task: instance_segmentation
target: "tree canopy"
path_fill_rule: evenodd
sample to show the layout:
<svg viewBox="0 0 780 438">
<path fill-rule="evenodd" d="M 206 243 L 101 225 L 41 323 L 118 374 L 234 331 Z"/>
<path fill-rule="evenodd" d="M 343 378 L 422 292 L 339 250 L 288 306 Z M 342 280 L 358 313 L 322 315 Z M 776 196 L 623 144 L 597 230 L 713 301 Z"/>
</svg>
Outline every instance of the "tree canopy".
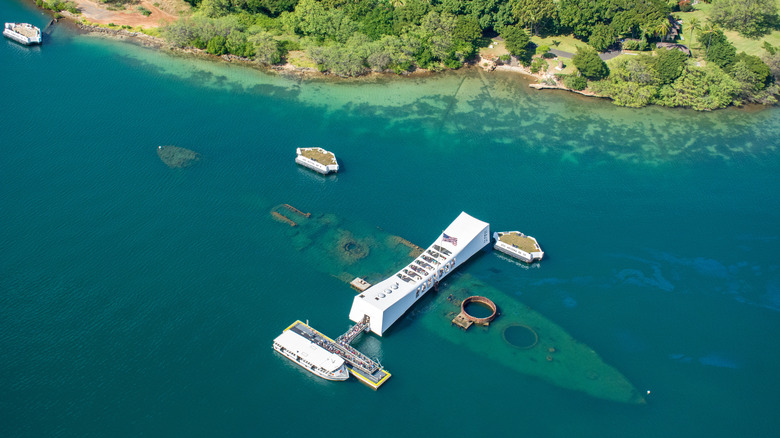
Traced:
<svg viewBox="0 0 780 438">
<path fill-rule="evenodd" d="M 525 53 L 530 40 L 529 36 L 522 27 L 516 25 L 512 26 L 505 26 L 501 35 L 504 39 L 507 50 L 514 56 L 522 57 Z"/>
<path fill-rule="evenodd" d="M 779 19 L 778 14 L 777 5 L 775 0 L 713 0 L 710 12 L 710 19 L 715 23 L 720 25 L 729 30 L 736 30 L 742 35 L 751 38 L 757 38 L 770 32 L 777 24 Z"/>
<path fill-rule="evenodd" d="M 660 49 L 654 59 L 654 68 L 658 74 L 660 83 L 665 84 L 671 83 L 679 77 L 682 73 L 686 62 L 688 58 L 686 54 L 678 50 L 672 50 Z"/>
<path fill-rule="evenodd" d="M 163 27 L 160 33 L 172 44 L 179 47 L 195 47 L 216 55 L 232 54 L 265 65 L 273 65 L 304 52 L 320 71 L 342 76 L 356 76 L 371 71 L 392 71 L 399 74 L 419 68 L 434 70 L 458 68 L 470 60 L 497 34 L 502 37 L 509 52 L 534 71 L 545 70 L 548 65 L 545 59 L 531 59 L 548 51 L 546 45 L 533 50 L 529 34 L 544 35 L 571 34 L 589 44 L 578 49 L 572 61 L 578 72 L 558 77 L 567 87 L 578 89 L 589 87 L 595 92 L 611 97 L 618 105 L 637 106 L 652 104 L 709 109 L 752 101 L 771 102 L 780 89 L 774 82 L 780 73 L 780 50 L 765 42 L 766 53 L 762 58 L 739 53 L 720 29 L 735 29 L 744 35 L 755 36 L 777 24 L 776 0 L 713 0 L 711 20 L 706 25 L 694 19 L 686 20 L 686 36 L 697 43 L 696 54 L 707 61 L 706 65 L 690 61 L 684 53 L 677 50 L 656 49 L 653 54 L 619 58 L 610 62 L 611 70 L 598 56 L 623 38 L 624 47 L 645 50 L 671 29 L 670 9 L 681 7 L 675 0 L 188 0 L 196 12 Z"/>
<path fill-rule="evenodd" d="M 706 40 L 705 59 L 709 62 L 713 62 L 723 69 L 733 63 L 736 55 L 736 49 L 733 44 L 729 41 L 722 31 L 712 29 L 708 31 L 703 31 L 699 38 L 703 45 Z"/>
<path fill-rule="evenodd" d="M 609 70 L 605 62 L 599 57 L 597 52 L 594 49 L 580 46 L 572 59 L 579 72 L 588 79 L 595 80 L 603 79 L 609 75 Z"/>
</svg>

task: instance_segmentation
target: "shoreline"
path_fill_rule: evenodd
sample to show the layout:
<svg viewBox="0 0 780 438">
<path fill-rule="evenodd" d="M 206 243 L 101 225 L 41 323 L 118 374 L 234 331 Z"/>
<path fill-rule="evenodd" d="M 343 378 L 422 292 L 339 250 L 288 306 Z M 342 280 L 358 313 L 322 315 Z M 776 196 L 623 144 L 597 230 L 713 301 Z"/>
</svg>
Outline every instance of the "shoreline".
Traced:
<svg viewBox="0 0 780 438">
<path fill-rule="evenodd" d="M 89 18 L 62 10 L 60 13 L 65 22 L 74 27 L 78 33 L 84 35 L 125 41 L 146 47 L 215 62 L 236 63 L 266 73 L 295 76 L 302 79 L 338 82 L 357 82 L 381 79 L 416 78 L 432 76 L 440 72 L 422 69 L 398 74 L 389 70 L 383 72 L 369 71 L 357 77 L 344 77 L 329 73 L 324 73 L 315 68 L 297 66 L 289 62 L 281 65 L 262 65 L 250 59 L 229 54 L 219 56 L 211 54 L 204 49 L 176 47 L 162 38 L 138 31 L 121 28 L 122 24 L 115 24 L 116 28 L 98 23 L 87 24 L 81 21 Z M 579 90 L 568 88 L 550 72 L 532 73 L 529 68 L 521 65 L 508 65 L 492 59 L 484 58 L 478 54 L 475 60 L 464 63 L 462 69 L 478 68 L 488 73 L 495 71 L 508 72 L 518 74 L 531 81 L 528 86 L 536 90 L 561 90 L 587 97 L 612 100 L 609 96 L 601 95 L 588 90 Z M 774 105 L 749 104 L 731 105 L 725 108 L 753 109 L 757 107 L 763 109 Z M 673 107 L 679 109 L 692 109 L 685 107 Z M 458 70 L 447 69 L 446 71 L 454 72 Z"/>
<path fill-rule="evenodd" d="M 438 72 L 422 69 L 418 69 L 412 72 L 397 74 L 389 70 L 382 72 L 369 71 L 362 75 L 355 77 L 345 77 L 321 72 L 315 68 L 295 66 L 289 62 L 279 65 L 272 65 L 268 66 L 259 64 L 250 59 L 229 54 L 219 56 L 208 53 L 205 49 L 176 47 L 159 37 L 152 36 L 145 33 L 119 28 L 113 28 L 90 24 L 85 24 L 68 13 L 63 13 L 64 17 L 83 35 L 125 41 L 154 49 L 199 57 L 203 59 L 219 62 L 236 63 L 268 73 L 285 74 L 292 74 L 315 80 L 352 81 L 381 78 L 415 78 L 431 76 Z M 479 57 L 475 60 L 464 64 L 463 69 L 479 68 L 489 73 L 493 71 L 509 72 L 521 75 L 527 79 L 539 81 L 538 83 L 530 83 L 529 87 L 540 90 L 547 89 L 553 89 L 567 91 L 589 97 L 608 98 L 591 92 L 570 89 L 565 87 L 556 80 L 556 85 L 544 84 L 545 75 L 531 73 L 529 69 L 522 66 L 498 65 L 491 64 L 483 66 L 487 59 Z M 554 80 L 553 76 L 546 77 Z"/>
<path fill-rule="evenodd" d="M 414 77 L 418 78 L 435 74 L 436 73 L 422 69 L 400 75 L 390 72 L 376 72 L 370 71 L 363 75 L 355 77 L 342 77 L 337 75 L 321 72 L 314 68 L 296 66 L 288 62 L 280 65 L 262 65 L 250 59 L 229 54 L 219 56 L 208 53 L 205 49 L 191 48 L 181 48 L 173 45 L 161 38 L 144 33 L 120 28 L 113 28 L 90 24 L 85 24 L 68 13 L 63 13 L 64 18 L 68 18 L 67 23 L 73 26 L 78 33 L 85 36 L 118 40 L 162 51 L 166 51 L 187 56 L 191 56 L 215 62 L 235 63 L 267 73 L 284 74 L 294 75 L 313 80 L 352 81 L 389 77 Z"/>
<path fill-rule="evenodd" d="M 240 64 L 266 73 L 287 74 L 314 80 L 339 81 L 361 81 L 382 78 L 415 78 L 431 76 L 438 72 L 422 69 L 398 74 L 389 70 L 383 72 L 369 71 L 357 77 L 344 77 L 328 73 L 324 73 L 315 68 L 297 66 L 289 62 L 279 65 L 265 65 L 259 64 L 250 59 L 229 54 L 219 56 L 210 54 L 204 49 L 176 47 L 162 38 L 121 27 L 129 24 L 125 20 L 133 15 L 118 16 L 118 11 L 113 19 L 114 27 L 110 27 L 105 23 L 93 21 L 96 17 L 85 14 L 78 15 L 65 11 L 61 11 L 62 18 L 80 34 L 90 36 L 126 41 L 135 44 L 159 50 L 198 57 L 202 59 Z M 529 68 L 518 65 L 513 66 L 500 64 L 493 60 L 485 58 L 478 54 L 475 60 L 464 63 L 462 69 L 479 68 L 489 73 L 495 70 L 516 73 L 530 80 L 536 80 L 538 84 L 530 83 L 529 87 L 537 89 L 558 89 L 577 93 L 584 96 L 606 98 L 595 94 L 566 88 L 551 75 L 532 73 Z M 94 3 L 90 0 L 81 0 L 76 3 Z M 99 21 L 106 21 L 111 19 L 102 16 Z M 555 85 L 543 84 L 554 80 Z M 84 23 L 85 19 L 90 24 Z"/>
</svg>

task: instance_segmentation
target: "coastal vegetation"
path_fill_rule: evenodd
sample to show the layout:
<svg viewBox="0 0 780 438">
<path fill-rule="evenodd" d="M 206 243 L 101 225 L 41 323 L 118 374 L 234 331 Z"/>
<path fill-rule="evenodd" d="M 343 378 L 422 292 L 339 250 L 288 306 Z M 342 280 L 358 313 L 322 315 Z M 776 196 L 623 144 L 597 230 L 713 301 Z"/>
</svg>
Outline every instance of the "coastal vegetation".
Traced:
<svg viewBox="0 0 780 438">
<path fill-rule="evenodd" d="M 321 72 L 344 77 L 359 76 L 373 71 L 404 74 L 421 69 L 431 71 L 456 69 L 470 62 L 486 66 L 508 64 L 537 75 L 544 84 L 590 92 L 611 98 L 618 105 L 637 107 L 653 104 L 707 110 L 754 102 L 766 104 L 777 103 L 780 36 L 777 0 L 704 0 L 694 3 L 686 0 L 251 0 L 186 0 L 193 10 L 161 28 L 160 35 L 175 47 L 200 49 L 217 56 L 234 56 L 266 66 L 288 63 L 300 68 L 312 67 Z M 100 0 L 121 5 L 128 0 Z M 486 49 L 500 46 L 503 52 Z"/>
<path fill-rule="evenodd" d="M 52 11 L 54 13 L 56 18 L 60 18 L 62 16 L 58 12 L 67 11 L 73 14 L 81 14 L 77 6 L 73 1 L 53 0 L 35 0 L 36 5 L 41 8 Z"/>
<path fill-rule="evenodd" d="M 292 45 L 304 51 L 319 70 L 342 76 L 353 76 L 372 71 L 391 70 L 399 74 L 417 69 L 437 70 L 458 68 L 467 62 L 476 60 L 480 48 L 489 45 L 495 36 L 503 40 L 509 53 L 523 65 L 530 66 L 536 53 L 529 37 L 571 34 L 596 50 L 606 50 L 624 36 L 645 36 L 668 16 L 670 9 L 665 0 L 644 0 L 639 2 L 626 0 L 474 0 L 223 0 L 187 0 L 194 6 L 195 13 L 167 26 L 163 33 L 170 42 L 181 47 L 195 47 L 207 50 L 211 38 L 226 39 L 232 34 L 234 39 L 248 42 L 248 46 L 237 43 L 237 53 L 227 49 L 227 53 L 250 58 L 262 63 L 285 58 Z"/>
</svg>

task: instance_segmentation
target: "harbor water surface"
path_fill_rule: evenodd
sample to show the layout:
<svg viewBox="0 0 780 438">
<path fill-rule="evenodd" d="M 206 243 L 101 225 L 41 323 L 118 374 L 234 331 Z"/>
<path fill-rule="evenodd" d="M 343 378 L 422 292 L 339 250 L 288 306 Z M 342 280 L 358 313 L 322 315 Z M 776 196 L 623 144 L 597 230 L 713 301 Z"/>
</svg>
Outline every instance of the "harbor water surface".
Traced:
<svg viewBox="0 0 780 438">
<path fill-rule="evenodd" d="M 330 82 L 267 74 L 242 66 L 181 57 L 121 42 L 79 36 L 65 26 L 56 26 L 40 48 L 0 41 L 3 63 L 0 174 L 0 436 L 339 436 L 361 434 L 376 436 L 540 436 L 561 437 L 774 436 L 780 423 L 777 413 L 780 312 L 780 178 L 780 109 L 731 109 L 709 113 L 655 108 L 621 109 L 604 100 L 531 90 L 519 75 L 471 70 L 427 77 Z M 425 247 L 462 211 L 490 223 L 493 230 L 519 230 L 538 238 L 546 259 L 529 267 L 485 250 L 452 275 L 474 278 L 553 321 L 621 373 L 644 395 L 645 404 L 627 404 L 601 399 L 518 371 L 451 340 L 449 324 L 431 325 L 425 304 L 398 322 L 384 337 L 364 336 L 360 346 L 380 361 L 394 376 L 376 393 L 355 380 L 327 383 L 273 352 L 270 341 L 297 318 L 333 337 L 351 325 L 347 317 L 354 293 L 325 258 L 312 258 L 297 250 L 290 226 L 273 221 L 269 212 L 282 202 L 316 214 L 330 214 L 356 228 L 395 235 Z M 336 175 L 324 177 L 293 164 L 296 146 L 320 146 L 335 152 L 343 169 Z M 169 169 L 156 155 L 157 145 L 174 145 L 198 151 L 202 161 L 187 169 Z M 24 1 L 0 3 L 2 18 L 44 27 L 49 18 Z M 351 273 L 364 275 L 400 267 L 357 265 Z"/>
</svg>

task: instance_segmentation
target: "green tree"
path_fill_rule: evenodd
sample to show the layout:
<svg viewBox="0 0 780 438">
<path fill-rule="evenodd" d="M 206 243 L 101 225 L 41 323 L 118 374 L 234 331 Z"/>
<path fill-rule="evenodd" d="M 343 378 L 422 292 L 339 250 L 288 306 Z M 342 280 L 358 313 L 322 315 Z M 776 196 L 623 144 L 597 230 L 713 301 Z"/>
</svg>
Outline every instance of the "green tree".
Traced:
<svg viewBox="0 0 780 438">
<path fill-rule="evenodd" d="M 728 40 L 722 31 L 718 30 L 709 30 L 706 37 L 707 41 L 707 49 L 705 54 L 705 58 L 708 62 L 712 62 L 722 68 L 726 68 L 735 61 L 736 49 Z"/>
<path fill-rule="evenodd" d="M 693 17 L 689 20 L 687 27 L 689 28 L 689 40 L 690 38 L 689 46 L 693 46 L 694 36 L 694 31 L 697 31 L 701 29 L 700 23 L 699 22 L 697 18 Z"/>
<path fill-rule="evenodd" d="M 429 11 L 431 7 L 429 3 L 421 0 L 405 0 L 402 6 L 396 6 L 394 10 L 394 24 L 395 34 L 400 35 L 404 28 L 415 25 L 420 25 L 423 18 Z"/>
<path fill-rule="evenodd" d="M 710 12 L 710 19 L 715 23 L 722 25 L 726 29 L 738 31 L 742 35 L 751 38 L 756 38 L 762 35 L 769 33 L 778 21 L 778 14 L 777 5 L 775 0 L 713 0 Z"/>
<path fill-rule="evenodd" d="M 663 40 L 668 34 L 671 28 L 671 26 L 668 18 L 665 17 L 657 23 L 654 29 L 656 35 L 657 35 Z"/>
<path fill-rule="evenodd" d="M 609 74 L 609 70 L 607 66 L 594 49 L 587 47 L 582 47 L 578 46 L 577 52 L 572 59 L 572 61 L 582 75 L 591 80 L 599 80 L 608 76 Z"/>
<path fill-rule="evenodd" d="M 769 51 L 768 49 L 767 53 L 762 56 L 762 60 L 768 67 L 775 82 L 778 82 L 780 79 L 780 50 L 775 50 Z"/>
<path fill-rule="evenodd" d="M 749 71 L 753 77 L 756 89 L 763 89 L 771 82 L 772 74 L 768 65 L 759 57 L 740 52 L 736 57 L 734 65 L 732 67 L 731 74 L 736 78 L 734 72 L 737 68 Z"/>
<path fill-rule="evenodd" d="M 462 41 L 472 43 L 474 42 L 482 36 L 482 30 L 479 24 L 478 18 L 473 15 L 457 15 L 457 20 L 453 35 L 456 41 Z"/>
<path fill-rule="evenodd" d="M 552 0 L 511 0 L 513 14 L 520 25 L 530 28 L 534 35 L 540 35 L 542 30 L 551 28 L 557 18 L 558 9 L 556 3 Z"/>
<path fill-rule="evenodd" d="M 281 60 L 281 50 L 279 42 L 273 38 L 271 34 L 267 32 L 260 32 L 250 37 L 249 41 L 254 47 L 254 58 L 256 62 L 265 65 L 271 65 L 278 64 Z"/>
<path fill-rule="evenodd" d="M 603 23 L 607 21 L 602 15 L 606 10 L 602 1 L 574 0 L 559 0 L 558 5 L 558 14 L 560 23 L 563 27 L 571 30 L 575 37 L 586 41 L 590 35 L 593 27 L 598 23 Z"/>
<path fill-rule="evenodd" d="M 594 28 L 588 40 L 588 43 L 599 52 L 604 52 L 617 41 L 618 35 L 616 31 L 610 26 L 603 24 L 597 24 Z"/>
<path fill-rule="evenodd" d="M 283 12 L 288 11 L 293 11 L 299 0 L 233 0 L 239 3 L 245 3 L 244 9 L 254 13 L 264 13 L 271 17 L 276 17 Z"/>
<path fill-rule="evenodd" d="M 358 76 L 366 71 L 366 58 L 364 57 L 365 51 L 362 46 L 333 44 L 325 46 L 314 46 L 309 49 L 309 55 L 318 66 L 321 71 L 328 71 L 339 76 Z"/>
<path fill-rule="evenodd" d="M 740 88 L 738 83 L 716 65 L 710 64 L 704 67 L 698 67 L 691 64 L 687 64 L 681 76 L 672 85 L 662 87 L 659 93 L 659 98 L 656 102 L 662 105 L 669 106 L 689 107 L 698 110 L 709 110 L 726 107 L 732 104 Z"/>
<path fill-rule="evenodd" d="M 563 79 L 563 83 L 565 87 L 575 90 L 584 90 L 588 86 L 587 80 L 585 77 L 577 75 L 566 75 Z"/>
<path fill-rule="evenodd" d="M 448 57 L 455 48 L 453 34 L 457 25 L 457 20 L 456 16 L 445 12 L 441 13 L 433 11 L 430 12 L 422 19 L 420 28 L 424 36 L 424 40 L 434 59 L 443 60 Z"/>
<path fill-rule="evenodd" d="M 208 17 L 214 18 L 219 17 L 226 16 L 232 12 L 232 5 L 230 0 L 203 0 L 200 5 L 199 9 L 202 14 Z"/>
<path fill-rule="evenodd" d="M 649 105 L 658 93 L 659 75 L 652 66 L 655 58 L 645 55 L 640 56 L 619 58 L 610 70 L 609 78 L 591 84 L 591 90 L 611 98 L 617 106 L 640 107 Z"/>
<path fill-rule="evenodd" d="M 483 29 L 494 29 L 500 32 L 499 28 L 504 25 L 517 22 L 512 15 L 511 3 L 506 0 L 472 0 L 467 3 L 466 13 L 477 16 L 480 24 Z"/>
<path fill-rule="evenodd" d="M 509 53 L 517 57 L 523 57 L 527 52 L 527 47 L 530 42 L 530 38 L 526 31 L 520 25 L 510 25 L 502 28 L 501 36 L 503 37 L 507 49 Z"/>
<path fill-rule="evenodd" d="M 651 103 L 656 96 L 658 91 L 658 87 L 654 85 L 645 85 L 635 82 L 628 82 L 620 81 L 614 82 L 606 80 L 595 83 L 590 87 L 596 92 L 612 99 L 615 105 L 638 108 L 646 106 Z"/>
<path fill-rule="evenodd" d="M 710 45 L 713 35 L 721 30 L 719 25 L 709 22 L 703 27 L 699 33 L 699 39 L 701 42 L 703 37 L 707 42 L 706 47 L 705 56 L 709 49 Z"/>
<path fill-rule="evenodd" d="M 285 12 L 279 16 L 288 31 L 299 34 L 314 37 L 320 40 L 330 39 L 343 43 L 358 29 L 358 25 L 341 9 L 325 9 L 322 3 L 315 0 L 301 0 L 292 13 Z"/>
<path fill-rule="evenodd" d="M 659 75 L 654 66 L 655 58 L 647 55 L 618 59 L 615 65 L 610 71 L 610 78 L 616 81 L 635 82 L 644 85 L 656 85 L 660 83 Z"/>
<path fill-rule="evenodd" d="M 193 45 L 193 41 L 195 38 L 195 33 L 189 20 L 180 17 L 179 19 L 161 28 L 161 34 L 166 41 L 177 47 L 181 47 L 181 48 Z"/>
<path fill-rule="evenodd" d="M 373 40 L 378 40 L 384 35 L 390 35 L 394 34 L 394 28 L 393 23 L 394 17 L 393 8 L 389 4 L 382 2 L 369 10 L 360 20 L 360 25 L 361 31 L 367 35 Z"/>
<path fill-rule="evenodd" d="M 669 84 L 675 81 L 682 73 L 686 62 L 688 58 L 686 54 L 678 50 L 670 50 L 659 48 L 657 51 L 657 56 L 654 57 L 653 67 L 658 73 L 659 79 L 662 84 Z"/>
<path fill-rule="evenodd" d="M 476 52 L 477 40 L 482 37 L 482 30 L 476 17 L 472 15 L 461 15 L 456 17 L 456 25 L 453 34 L 453 40 L 455 52 L 455 57 L 460 60 L 472 58 Z"/>
<path fill-rule="evenodd" d="M 461 15 L 465 14 L 469 5 L 469 0 L 440 0 L 438 3 L 440 8 L 443 12 L 447 12 L 456 15 Z"/>
<path fill-rule="evenodd" d="M 236 29 L 233 29 L 226 38 L 225 47 L 228 53 L 243 57 L 252 57 L 254 54 L 254 47 L 248 43 L 246 35 L 242 32 Z"/>
<path fill-rule="evenodd" d="M 209 40 L 206 47 L 207 52 L 218 56 L 223 55 L 227 53 L 226 45 L 226 38 L 221 35 L 216 35 Z"/>
</svg>

